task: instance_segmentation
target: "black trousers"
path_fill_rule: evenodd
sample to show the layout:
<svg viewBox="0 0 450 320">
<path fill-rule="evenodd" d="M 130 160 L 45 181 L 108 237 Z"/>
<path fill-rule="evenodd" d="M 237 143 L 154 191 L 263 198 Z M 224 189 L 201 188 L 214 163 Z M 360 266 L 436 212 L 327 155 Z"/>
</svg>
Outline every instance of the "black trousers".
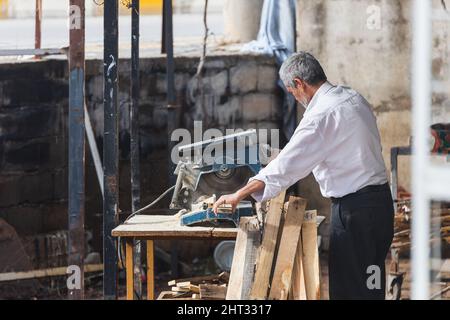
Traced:
<svg viewBox="0 0 450 320">
<path fill-rule="evenodd" d="M 329 255 L 329 288 L 330 300 L 384 300 L 386 287 L 385 260 L 393 238 L 394 220 L 394 211 L 392 197 L 388 184 L 380 186 L 369 186 L 357 192 L 338 199 L 332 199 L 332 210 Z"/>
</svg>

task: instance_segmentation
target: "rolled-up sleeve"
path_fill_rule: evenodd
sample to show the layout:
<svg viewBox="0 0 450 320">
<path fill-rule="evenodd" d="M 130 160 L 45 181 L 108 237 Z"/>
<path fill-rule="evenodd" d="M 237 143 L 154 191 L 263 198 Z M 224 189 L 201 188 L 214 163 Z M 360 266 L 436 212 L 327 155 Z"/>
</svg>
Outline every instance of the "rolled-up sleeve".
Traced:
<svg viewBox="0 0 450 320">
<path fill-rule="evenodd" d="M 308 175 L 313 169 L 325 159 L 325 145 L 320 123 L 311 123 L 304 125 L 301 124 L 294 134 L 289 142 L 276 158 L 271 162 L 255 176 L 251 178 L 249 182 L 256 180 L 264 182 L 265 188 L 259 192 L 252 194 L 252 197 L 259 202 L 265 201 L 274 198 L 282 191 Z"/>
</svg>

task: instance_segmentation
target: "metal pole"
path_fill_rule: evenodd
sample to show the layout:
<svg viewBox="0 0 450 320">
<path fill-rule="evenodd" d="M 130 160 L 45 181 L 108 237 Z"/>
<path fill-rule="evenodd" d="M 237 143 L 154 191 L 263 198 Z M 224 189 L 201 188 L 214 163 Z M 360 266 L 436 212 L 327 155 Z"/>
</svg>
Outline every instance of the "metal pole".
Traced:
<svg viewBox="0 0 450 320">
<path fill-rule="evenodd" d="M 414 136 L 413 141 L 412 182 L 412 200 L 414 216 L 412 220 L 412 299 L 419 300 L 429 299 L 430 295 L 430 250 L 429 246 L 430 226 L 430 195 L 427 184 L 427 174 L 430 164 L 428 143 L 431 107 L 431 39 L 432 32 L 431 21 L 431 1 L 415 0 L 413 4 L 413 32 L 412 83 L 413 121 Z"/>
<path fill-rule="evenodd" d="M 166 64 L 167 94 L 167 99 L 168 121 L 167 127 L 168 133 L 168 179 L 170 186 L 175 185 L 176 180 L 174 172 L 176 164 L 172 163 L 171 156 L 171 151 L 175 144 L 171 140 L 171 134 L 177 127 L 176 118 L 177 120 L 177 111 L 174 76 L 174 60 L 173 41 L 172 0 L 164 0 L 164 24 L 165 36 Z M 172 241 L 171 248 L 171 262 L 172 276 L 177 277 L 178 275 L 178 247 L 175 241 Z"/>
<path fill-rule="evenodd" d="M 166 54 L 166 7 L 165 2 L 166 0 L 163 1 L 162 16 L 162 25 L 161 50 L 161 54 Z"/>
<path fill-rule="evenodd" d="M 69 227 L 68 250 L 68 264 L 78 266 L 80 271 L 80 287 L 69 288 L 68 295 L 69 299 L 84 299 L 84 251 L 85 243 L 84 238 L 85 194 L 85 128 L 84 124 L 85 74 L 85 11 L 84 0 L 70 0 L 70 33 L 69 66 L 70 73 L 69 78 L 69 172 L 69 178 L 68 223 Z"/>
<path fill-rule="evenodd" d="M 40 49 L 41 47 L 41 32 L 42 12 L 42 0 L 36 0 L 35 3 L 35 49 Z"/>
<path fill-rule="evenodd" d="M 131 9 L 132 13 L 132 24 L 131 41 L 132 45 L 131 62 L 131 95 L 130 118 L 130 153 L 131 175 L 132 210 L 132 212 L 136 212 L 140 207 L 140 165 L 139 161 L 140 157 L 139 148 L 139 95 L 140 91 L 139 70 L 139 13 L 139 0 L 133 0 Z M 141 272 L 141 255 L 142 247 L 141 242 L 134 240 L 134 284 L 135 298 L 142 298 Z"/>
<path fill-rule="evenodd" d="M 118 0 L 109 0 L 104 2 L 104 137 L 103 148 L 104 182 L 103 225 L 103 230 L 104 288 L 104 299 L 117 299 L 117 262 L 116 243 L 111 234 L 112 229 L 118 224 L 119 186 L 118 165 L 118 69 Z"/>
</svg>

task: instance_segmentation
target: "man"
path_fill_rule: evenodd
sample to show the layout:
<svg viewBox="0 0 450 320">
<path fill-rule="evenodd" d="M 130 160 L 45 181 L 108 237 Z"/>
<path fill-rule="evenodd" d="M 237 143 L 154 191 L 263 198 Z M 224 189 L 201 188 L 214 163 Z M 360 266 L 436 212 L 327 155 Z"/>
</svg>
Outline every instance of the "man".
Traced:
<svg viewBox="0 0 450 320">
<path fill-rule="evenodd" d="M 258 201 L 264 201 L 275 197 L 282 191 L 308 175 L 312 171 L 320 186 L 321 193 L 332 200 L 331 229 L 329 252 L 329 290 L 331 299 L 385 299 L 385 259 L 393 237 L 393 204 L 388 182 L 376 120 L 370 105 L 361 95 L 349 88 L 330 84 L 319 62 L 310 53 L 300 52 L 290 57 L 281 67 L 280 76 L 287 89 L 306 109 L 302 120 L 289 142 L 279 155 L 244 187 L 233 194 L 220 197 L 214 205 L 215 213 L 222 204 L 231 204 L 234 209 L 240 201 L 251 195 Z"/>
</svg>

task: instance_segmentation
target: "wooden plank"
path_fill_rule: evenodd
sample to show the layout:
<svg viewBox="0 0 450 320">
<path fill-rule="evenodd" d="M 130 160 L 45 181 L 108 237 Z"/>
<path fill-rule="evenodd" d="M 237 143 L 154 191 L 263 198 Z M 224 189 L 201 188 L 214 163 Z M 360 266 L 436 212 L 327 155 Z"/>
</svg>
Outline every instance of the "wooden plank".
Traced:
<svg viewBox="0 0 450 320">
<path fill-rule="evenodd" d="M 30 279 L 51 277 L 60 276 L 67 276 L 67 267 L 57 267 L 55 268 L 51 268 L 19 272 L 9 272 L 0 274 L 0 282 L 14 281 Z M 103 271 L 103 264 L 92 264 L 84 266 L 84 273 L 98 272 Z"/>
<path fill-rule="evenodd" d="M 140 215 L 136 215 L 125 223 L 118 226 L 112 232 L 113 237 L 124 237 L 147 238 L 154 240 L 159 239 L 179 238 L 186 239 L 213 238 L 224 239 L 235 239 L 237 235 L 237 228 L 227 228 L 201 227 L 181 226 L 179 219 L 174 216 L 141 215 Z"/>
<path fill-rule="evenodd" d="M 312 211 L 305 214 L 305 215 L 302 227 L 302 233 L 303 255 L 302 259 L 305 281 L 306 294 L 308 300 L 320 300 L 320 266 L 318 250 L 317 235 L 317 226 L 316 222 L 317 216 L 317 211 Z"/>
<path fill-rule="evenodd" d="M 172 286 L 171 291 L 176 292 L 190 292 L 190 289 L 189 288 L 177 287 L 173 287 Z"/>
<path fill-rule="evenodd" d="M 148 240 L 146 245 L 147 249 L 147 300 L 154 300 L 155 285 L 154 276 L 154 243 L 152 240 Z"/>
<path fill-rule="evenodd" d="M 202 284 L 199 286 L 200 294 L 200 299 L 211 300 L 225 300 L 226 296 L 227 289 L 226 286 L 210 285 Z"/>
<path fill-rule="evenodd" d="M 303 251 L 302 240 L 302 236 L 300 235 L 297 247 L 297 251 L 295 257 L 292 278 L 292 284 L 289 296 L 289 300 L 307 300 L 306 294 L 305 283 L 303 268 L 302 261 Z"/>
<path fill-rule="evenodd" d="M 226 298 L 226 300 L 248 300 L 253 280 L 255 261 L 256 263 L 257 249 L 260 243 L 260 237 L 259 222 L 257 217 L 242 217 L 240 220 L 240 224 L 236 242 L 228 287 Z"/>
<path fill-rule="evenodd" d="M 168 291 L 164 291 L 162 292 L 161 292 L 157 299 L 158 300 L 191 300 L 192 298 L 189 292 L 176 292 Z"/>
<path fill-rule="evenodd" d="M 182 282 L 186 282 L 188 281 L 192 284 L 196 285 L 208 282 L 228 282 L 229 276 L 227 272 L 223 272 L 220 274 L 210 275 L 200 276 L 188 278 L 173 280 L 172 280 L 168 282 L 168 286 L 174 286 L 178 283 Z"/>
<path fill-rule="evenodd" d="M 133 300 L 134 298 L 134 282 L 133 261 L 133 243 L 132 239 L 128 239 L 126 242 L 126 299 L 129 300 Z"/>
<path fill-rule="evenodd" d="M 301 229 L 307 201 L 304 199 L 296 197 L 290 197 L 281 237 L 280 244 L 276 261 L 274 273 L 271 284 L 269 298 L 279 300 L 287 300 L 291 286 L 292 276 L 298 241 L 300 237 Z"/>
<path fill-rule="evenodd" d="M 259 254 L 257 261 L 255 277 L 250 295 L 250 299 L 263 300 L 267 298 L 270 279 L 276 246 L 276 240 L 278 237 L 279 229 L 286 191 L 282 191 L 277 197 L 271 200 L 269 206 L 264 227 L 264 232 Z"/>
</svg>

